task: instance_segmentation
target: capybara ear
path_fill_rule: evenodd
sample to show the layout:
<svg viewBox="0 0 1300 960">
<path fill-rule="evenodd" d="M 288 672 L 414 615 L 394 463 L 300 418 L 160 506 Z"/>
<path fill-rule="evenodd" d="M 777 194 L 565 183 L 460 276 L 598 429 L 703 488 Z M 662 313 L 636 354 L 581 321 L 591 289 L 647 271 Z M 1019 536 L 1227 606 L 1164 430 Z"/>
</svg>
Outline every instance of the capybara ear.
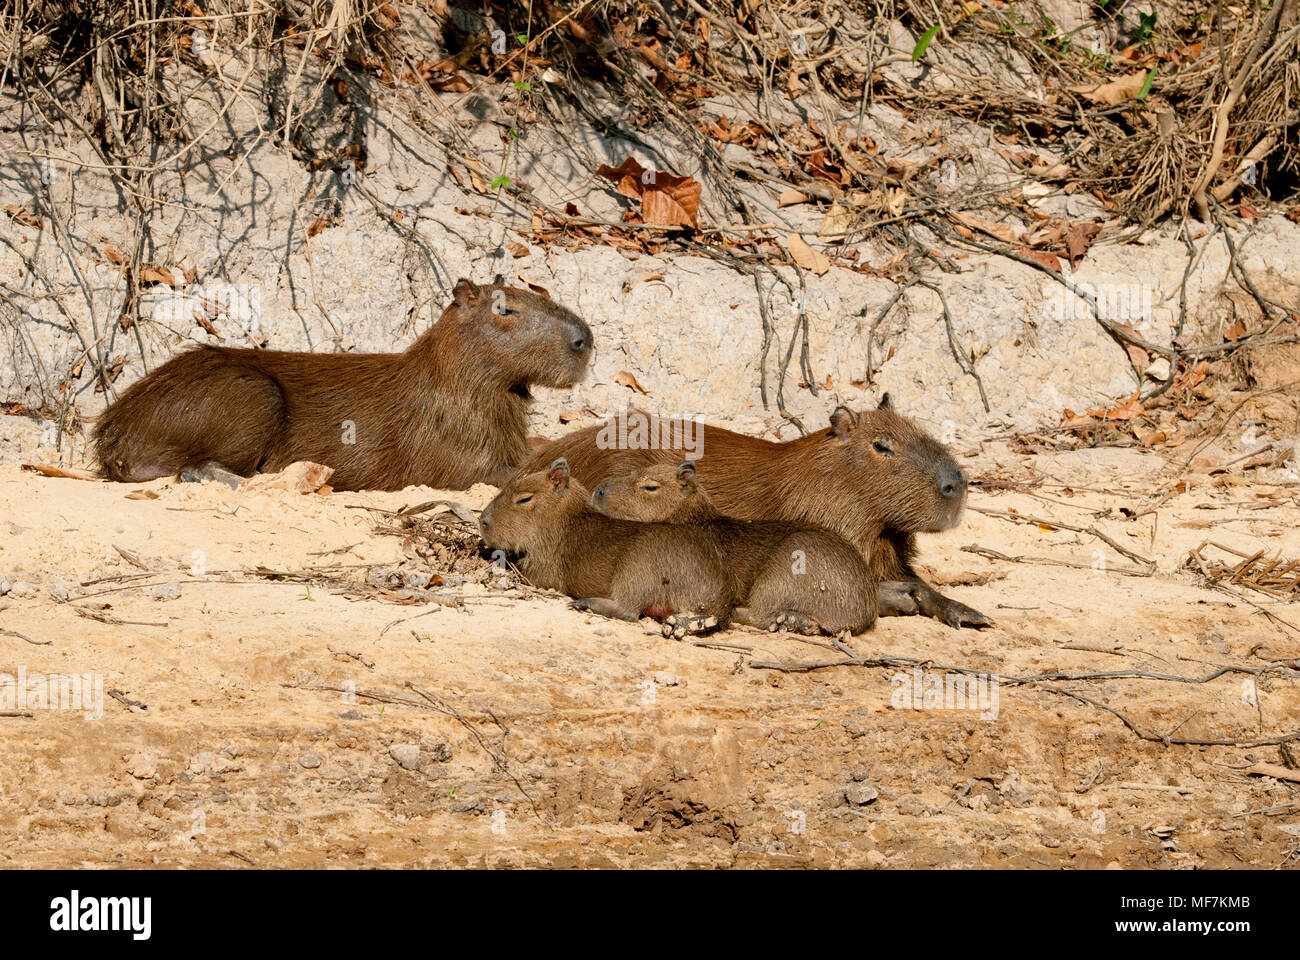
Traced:
<svg viewBox="0 0 1300 960">
<path fill-rule="evenodd" d="M 893 410 L 894 406 L 890 394 L 886 391 L 882 396 L 877 409 Z"/>
<path fill-rule="evenodd" d="M 565 458 L 558 458 L 551 465 L 548 478 L 553 490 L 559 492 L 568 488 L 570 477 L 570 470 Z"/>
<path fill-rule="evenodd" d="M 857 418 L 853 411 L 844 406 L 838 406 L 831 415 L 830 422 L 833 434 L 840 439 L 844 439 L 856 425 Z"/>
<path fill-rule="evenodd" d="M 492 283 L 499 286 L 505 284 L 505 276 L 502 272 L 495 275 Z"/>
<path fill-rule="evenodd" d="M 461 277 L 453 289 L 453 298 L 455 303 L 462 306 L 467 306 L 477 302 L 481 296 L 480 288 L 470 280 Z"/>
<path fill-rule="evenodd" d="M 691 460 L 685 460 L 679 465 L 677 473 L 677 479 L 680 486 L 684 492 L 694 494 L 697 489 L 697 477 L 695 463 Z"/>
</svg>

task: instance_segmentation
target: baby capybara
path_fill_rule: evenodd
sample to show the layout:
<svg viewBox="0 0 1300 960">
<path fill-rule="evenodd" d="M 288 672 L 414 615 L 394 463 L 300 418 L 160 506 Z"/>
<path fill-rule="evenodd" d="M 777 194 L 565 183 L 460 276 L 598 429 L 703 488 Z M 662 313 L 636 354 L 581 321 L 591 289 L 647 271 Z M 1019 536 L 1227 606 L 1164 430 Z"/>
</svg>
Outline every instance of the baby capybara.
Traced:
<svg viewBox="0 0 1300 960">
<path fill-rule="evenodd" d="M 667 635 L 705 632 L 726 624 L 732 605 L 728 575 L 716 543 L 695 524 L 645 524 L 613 519 L 592 509 L 588 492 L 572 478 L 565 460 L 558 459 L 546 470 L 524 475 L 507 484 L 481 513 L 479 530 L 487 547 L 518 555 L 518 569 L 535 586 L 559 590 L 575 598 L 574 607 L 617 619 L 632 620 L 645 616 L 664 621 Z"/>
<path fill-rule="evenodd" d="M 178 473 L 185 479 L 219 478 L 233 485 L 243 476 L 278 470 L 295 461 L 308 460 L 331 466 L 334 489 L 399 489 L 412 483 L 460 489 L 479 481 L 502 483 L 530 453 L 525 431 L 530 385 L 569 387 L 584 376 L 592 348 L 591 329 L 572 312 L 531 291 L 459 281 L 441 318 L 402 354 L 323 354 L 203 346 L 180 354 L 134 384 L 101 416 L 94 432 L 94 447 L 106 477 L 135 483 Z"/>
<path fill-rule="evenodd" d="M 592 491 L 592 507 L 609 516 L 641 522 L 695 523 L 715 537 L 733 575 L 737 606 L 731 620 L 770 630 L 783 629 L 804 633 L 851 631 L 856 634 L 870 629 L 876 619 L 876 588 L 866 561 L 847 541 L 827 530 L 780 521 L 742 521 L 721 516 L 697 481 L 695 465 L 689 460 L 677 466 L 658 464 L 606 480 Z"/>
<path fill-rule="evenodd" d="M 946 448 L 911 420 L 895 412 L 886 394 L 877 410 L 856 413 L 841 405 L 832 414 L 829 428 L 786 442 L 774 442 L 688 421 L 661 421 L 658 443 L 632 443 L 632 430 L 624 443 L 606 423 L 574 432 L 539 450 L 522 469 L 534 469 L 544 458 L 565 457 L 578 481 L 591 484 L 656 463 L 677 463 L 686 457 L 683 438 L 689 438 L 702 485 L 721 514 L 741 520 L 778 520 L 822 527 L 840 535 L 862 553 L 878 586 L 879 615 L 925 614 L 954 626 L 988 626 L 993 622 L 977 610 L 941 595 L 912 570 L 916 533 L 941 531 L 957 525 L 966 500 L 966 478 Z M 630 411 L 628 418 L 648 415 Z"/>
</svg>

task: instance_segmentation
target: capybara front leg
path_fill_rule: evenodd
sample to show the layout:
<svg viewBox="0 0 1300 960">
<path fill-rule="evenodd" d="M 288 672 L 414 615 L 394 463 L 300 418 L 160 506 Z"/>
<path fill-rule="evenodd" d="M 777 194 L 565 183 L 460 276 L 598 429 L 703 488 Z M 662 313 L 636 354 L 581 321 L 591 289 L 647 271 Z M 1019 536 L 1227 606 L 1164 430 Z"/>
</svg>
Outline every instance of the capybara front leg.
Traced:
<svg viewBox="0 0 1300 960">
<path fill-rule="evenodd" d="M 214 460 L 208 460 L 193 464 L 187 465 L 180 470 L 179 475 L 182 482 L 199 482 L 212 481 L 222 483 L 234 489 L 238 489 L 245 478 L 227 469 L 221 464 Z"/>
<path fill-rule="evenodd" d="M 888 581 L 880 583 L 878 589 L 879 616 L 923 615 L 936 619 L 952 627 L 971 627 L 980 628 L 992 626 L 995 621 L 973 608 L 944 596 L 924 581 Z"/>
<path fill-rule="evenodd" d="M 639 619 L 639 611 L 634 611 L 622 606 L 611 598 L 580 598 L 572 601 L 570 606 L 575 609 L 594 613 L 603 616 L 628 621 L 634 621 Z"/>
</svg>

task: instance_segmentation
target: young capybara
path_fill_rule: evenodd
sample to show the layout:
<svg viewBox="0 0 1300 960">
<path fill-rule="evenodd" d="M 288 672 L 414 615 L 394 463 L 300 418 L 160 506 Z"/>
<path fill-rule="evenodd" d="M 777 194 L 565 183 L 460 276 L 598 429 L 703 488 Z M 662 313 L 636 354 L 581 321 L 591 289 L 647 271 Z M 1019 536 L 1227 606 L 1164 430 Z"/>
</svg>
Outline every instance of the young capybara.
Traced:
<svg viewBox="0 0 1300 960">
<path fill-rule="evenodd" d="M 332 466 L 334 489 L 399 489 L 412 483 L 460 489 L 478 481 L 502 483 L 531 452 L 525 435 L 530 384 L 567 388 L 584 376 L 592 348 L 592 332 L 577 315 L 535 292 L 460 280 L 440 320 L 401 354 L 323 354 L 202 346 L 179 355 L 135 383 L 101 416 L 94 432 L 95 450 L 105 475 L 117 481 L 139 482 L 179 473 L 183 479 L 221 479 L 232 485 L 255 472 L 273 472 L 302 459 Z"/>
<path fill-rule="evenodd" d="M 659 421 L 659 430 L 642 433 L 612 431 L 608 423 L 576 431 L 537 451 L 521 470 L 536 469 L 537 462 L 564 456 L 578 481 L 591 484 L 654 463 L 676 463 L 693 454 L 701 482 L 722 515 L 742 520 L 780 520 L 822 527 L 840 535 L 862 553 L 878 586 L 878 613 L 883 616 L 922 613 L 954 626 L 988 626 L 993 622 L 979 611 L 943 596 L 914 572 L 915 533 L 943 531 L 958 524 L 965 502 L 968 482 L 948 450 L 911 420 L 895 412 L 886 394 L 877 410 L 856 413 L 841 405 L 832 414 L 829 428 L 786 442 L 774 442 L 688 421 Z M 638 416 L 655 422 L 648 414 L 629 412 L 626 419 Z"/>
<path fill-rule="evenodd" d="M 646 524 L 613 519 L 593 510 L 586 488 L 570 478 L 569 466 L 559 458 L 545 470 L 521 476 L 506 485 L 480 515 L 480 532 L 487 547 L 519 555 L 518 568 L 536 586 L 559 590 L 575 598 L 573 607 L 628 621 L 647 616 L 664 621 L 666 635 L 701 633 L 726 625 L 733 604 L 725 562 L 715 541 L 695 524 Z"/>
<path fill-rule="evenodd" d="M 721 516 L 698 483 L 694 462 L 685 461 L 679 465 L 659 464 L 606 480 L 592 490 L 592 507 L 615 518 L 647 522 L 696 523 L 716 538 L 732 572 L 738 605 L 731 620 L 770 630 L 783 629 L 804 633 L 852 631 L 855 635 L 871 628 L 876 620 L 876 588 L 867 563 L 854 547 L 836 534 L 818 528 L 781 521 L 741 521 Z"/>
</svg>

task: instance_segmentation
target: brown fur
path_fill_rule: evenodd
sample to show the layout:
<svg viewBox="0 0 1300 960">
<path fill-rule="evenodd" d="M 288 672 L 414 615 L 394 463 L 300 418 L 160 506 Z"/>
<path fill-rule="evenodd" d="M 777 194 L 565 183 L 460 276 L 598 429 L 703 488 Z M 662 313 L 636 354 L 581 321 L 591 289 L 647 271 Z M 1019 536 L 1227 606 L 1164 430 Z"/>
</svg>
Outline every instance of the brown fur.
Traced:
<svg viewBox="0 0 1300 960">
<path fill-rule="evenodd" d="M 180 354 L 136 383 L 99 418 L 93 444 L 106 477 L 136 483 L 215 462 L 239 475 L 276 471 L 295 461 L 310 460 L 334 467 L 331 483 L 336 489 L 397 489 L 414 483 L 461 489 L 477 481 L 501 483 L 530 453 L 525 434 L 529 384 L 567 387 L 583 377 L 591 351 L 591 331 L 576 315 L 537 293 L 497 286 L 478 286 L 462 279 L 441 319 L 401 354 L 319 354 L 205 346 Z M 355 425 L 355 443 L 345 441 L 345 421 Z"/>
<path fill-rule="evenodd" d="M 629 621 L 647 615 L 661 620 L 678 614 L 713 619 L 709 627 L 725 625 L 732 603 L 724 561 L 714 540 L 695 524 L 644 524 L 610 518 L 592 509 L 586 489 L 570 478 L 567 464 L 557 459 L 549 469 L 524 475 L 507 484 L 481 514 L 480 530 L 487 547 L 520 554 L 519 569 L 534 585 L 559 590 L 577 599 L 578 607 Z"/>
<path fill-rule="evenodd" d="M 698 523 L 717 540 L 735 578 L 736 599 L 745 606 L 734 611 L 733 620 L 768 629 L 784 627 L 805 632 L 825 631 L 834 635 L 846 629 L 856 634 L 871 628 L 876 620 L 876 587 L 864 558 L 840 536 L 825 530 L 783 521 L 747 522 L 721 516 L 697 481 L 694 463 L 687 461 L 678 466 L 659 464 L 603 481 L 592 493 L 592 507 L 609 516 L 641 522 Z"/>
<path fill-rule="evenodd" d="M 959 521 L 966 497 L 966 479 L 948 451 L 911 420 L 894 412 L 886 397 L 878 409 L 855 414 L 842 406 L 833 413 L 830 428 L 787 442 L 773 442 L 699 424 L 701 443 L 696 461 L 700 482 L 721 514 L 745 521 L 778 520 L 821 527 L 835 532 L 857 548 L 871 568 L 872 579 L 880 585 L 880 615 L 922 613 L 955 625 L 985 626 L 992 622 L 979 612 L 939 594 L 914 572 L 915 533 L 947 530 Z M 597 425 L 565 436 L 534 454 L 521 470 L 536 469 L 539 462 L 565 457 L 578 481 L 590 484 L 655 463 L 678 463 L 685 454 L 680 445 L 667 449 L 602 449 L 597 438 L 603 428 Z"/>
</svg>

